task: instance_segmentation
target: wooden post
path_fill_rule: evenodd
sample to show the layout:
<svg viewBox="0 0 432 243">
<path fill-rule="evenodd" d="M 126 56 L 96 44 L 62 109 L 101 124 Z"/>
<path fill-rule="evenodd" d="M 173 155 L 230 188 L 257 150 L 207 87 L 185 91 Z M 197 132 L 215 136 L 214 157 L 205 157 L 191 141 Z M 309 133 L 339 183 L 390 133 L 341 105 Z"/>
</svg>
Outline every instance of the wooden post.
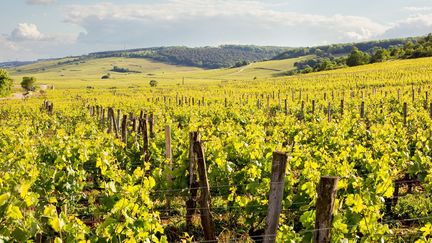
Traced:
<svg viewBox="0 0 432 243">
<path fill-rule="evenodd" d="M 204 95 L 202 98 L 201 105 L 204 106 L 205 106 L 205 100 Z"/>
<path fill-rule="evenodd" d="M 268 212 L 266 218 L 266 228 L 264 238 L 264 243 L 271 243 L 275 242 L 279 222 L 279 218 L 281 210 L 283 196 L 285 175 L 287 160 L 287 154 L 280 152 L 273 152 L 272 171 L 272 175 L 270 185 L 269 201 L 269 205 Z"/>
<path fill-rule="evenodd" d="M 204 237 L 206 241 L 216 241 L 216 237 L 215 228 L 210 210 L 211 202 L 209 185 L 207 175 L 207 171 L 204 153 L 202 146 L 201 141 L 197 140 L 199 141 L 194 141 L 194 152 L 196 153 L 198 166 L 199 182 L 201 195 L 199 201 L 200 205 L 200 209 L 201 223 L 204 233 Z"/>
<path fill-rule="evenodd" d="M 407 104 L 408 103 L 404 102 L 403 107 L 403 113 L 404 121 L 404 125 L 406 125 L 407 121 Z"/>
<path fill-rule="evenodd" d="M 364 113 L 365 115 L 364 108 L 364 101 L 362 101 L 360 109 L 360 118 L 364 118 Z"/>
<path fill-rule="evenodd" d="M 165 130 L 165 149 L 166 149 L 165 153 L 166 161 L 168 165 L 168 170 L 167 179 L 169 187 L 170 188 L 172 188 L 172 157 L 171 138 L 171 129 L 170 125 L 166 125 Z M 169 210 L 170 206 L 170 200 L 167 200 L 167 207 Z"/>
<path fill-rule="evenodd" d="M 400 100 L 400 89 L 398 89 L 397 92 L 397 99 Z"/>
<path fill-rule="evenodd" d="M 48 114 L 51 115 L 53 114 L 53 102 L 50 102 L 49 106 L 48 107 Z"/>
<path fill-rule="evenodd" d="M 287 99 L 285 99 L 284 102 L 284 109 L 285 115 L 288 115 L 288 108 Z"/>
<path fill-rule="evenodd" d="M 116 121 L 117 127 L 117 131 L 120 130 L 120 125 L 121 127 L 120 121 L 121 117 L 120 119 L 121 115 L 121 113 L 120 109 L 117 109 L 117 117 Z"/>
<path fill-rule="evenodd" d="M 300 119 L 303 120 L 304 118 L 304 102 L 302 99 L 301 104 Z"/>
<path fill-rule="evenodd" d="M 413 85 L 412 87 L 412 100 L 413 104 L 415 100 L 415 90 Z"/>
<path fill-rule="evenodd" d="M 108 126 L 107 133 L 111 133 L 111 132 L 113 129 L 112 114 L 113 110 L 112 112 L 112 108 L 108 108 L 107 113 Z"/>
<path fill-rule="evenodd" d="M 429 115 L 432 120 L 432 103 L 430 103 L 430 108 Z"/>
<path fill-rule="evenodd" d="M 267 103 L 266 108 L 268 112 L 270 109 L 270 97 L 271 96 L 267 95 Z"/>
<path fill-rule="evenodd" d="M 123 116 L 121 129 L 122 141 L 125 143 L 127 143 L 127 116 L 125 113 Z"/>
<path fill-rule="evenodd" d="M 196 210 L 196 199 L 198 188 L 198 183 L 196 179 L 195 173 L 197 161 L 196 155 L 194 152 L 194 145 L 195 141 L 199 141 L 199 133 L 197 132 L 190 132 L 189 135 L 190 146 L 189 153 L 189 173 L 188 177 L 189 195 L 188 199 L 186 202 L 186 227 L 189 231 L 192 225 L 192 217 Z"/>
<path fill-rule="evenodd" d="M 153 138 L 154 138 L 155 134 L 154 133 L 154 117 L 153 113 L 150 113 L 149 118 L 149 129 L 150 137 Z"/>
<path fill-rule="evenodd" d="M 329 176 L 321 177 L 317 192 L 318 192 L 318 196 L 316 204 L 316 213 L 315 228 L 313 242 L 318 243 L 324 243 L 331 242 L 331 236 L 330 236 L 332 225 L 332 217 L 337 188 L 338 182 L 338 177 Z"/>
<path fill-rule="evenodd" d="M 105 108 L 104 110 L 101 106 L 102 111 L 101 112 L 101 119 L 100 117 L 101 121 L 100 119 L 101 124 L 104 124 L 105 112 Z"/>
<path fill-rule="evenodd" d="M 328 116 L 328 122 L 331 122 L 331 104 L 329 101 L 327 110 Z"/>
<path fill-rule="evenodd" d="M 340 107 L 341 111 L 340 110 L 341 113 L 341 117 L 344 113 L 344 101 L 345 100 L 341 99 Z"/>
<path fill-rule="evenodd" d="M 147 127 L 147 117 L 144 113 L 143 118 L 140 118 L 140 125 L 143 138 L 143 152 L 145 161 L 148 161 L 150 156 L 149 151 L 149 145 Z"/>
<path fill-rule="evenodd" d="M 258 99 L 257 102 L 257 107 L 259 111 L 261 107 L 260 99 Z"/>
<path fill-rule="evenodd" d="M 315 112 L 315 100 L 312 100 L 312 114 L 316 113 Z"/>
</svg>

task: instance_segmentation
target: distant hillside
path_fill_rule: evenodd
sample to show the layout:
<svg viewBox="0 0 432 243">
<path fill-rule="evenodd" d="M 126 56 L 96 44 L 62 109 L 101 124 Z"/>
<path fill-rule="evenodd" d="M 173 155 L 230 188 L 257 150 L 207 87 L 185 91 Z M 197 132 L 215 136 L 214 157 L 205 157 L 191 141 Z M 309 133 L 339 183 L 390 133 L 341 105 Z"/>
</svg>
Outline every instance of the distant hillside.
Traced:
<svg viewBox="0 0 432 243">
<path fill-rule="evenodd" d="M 180 46 L 170 47 L 147 48 L 117 51 L 110 51 L 91 53 L 88 56 L 93 58 L 116 57 L 148 58 L 157 61 L 176 65 L 191 66 L 214 69 L 226 67 L 239 66 L 239 63 L 261 61 L 270 59 L 286 51 L 292 49 L 287 47 L 258 46 L 248 45 L 223 45 L 218 47 L 201 47 L 193 48 Z"/>
<path fill-rule="evenodd" d="M 377 48 L 381 48 L 386 49 L 393 47 L 401 46 L 410 41 L 415 42 L 418 38 L 409 37 L 411 38 L 406 38 L 383 40 L 355 43 L 333 44 L 313 47 L 309 47 L 293 48 L 274 57 L 273 60 L 279 60 L 299 57 L 307 55 L 315 55 L 324 57 L 333 56 L 337 56 L 348 55 L 352 51 L 353 47 L 357 48 L 361 51 L 371 53 Z"/>
<path fill-rule="evenodd" d="M 33 63 L 35 62 L 33 61 L 13 61 L 9 62 L 1 62 L 0 64 L 0 68 L 8 68 L 21 66 L 26 65 Z"/>
</svg>

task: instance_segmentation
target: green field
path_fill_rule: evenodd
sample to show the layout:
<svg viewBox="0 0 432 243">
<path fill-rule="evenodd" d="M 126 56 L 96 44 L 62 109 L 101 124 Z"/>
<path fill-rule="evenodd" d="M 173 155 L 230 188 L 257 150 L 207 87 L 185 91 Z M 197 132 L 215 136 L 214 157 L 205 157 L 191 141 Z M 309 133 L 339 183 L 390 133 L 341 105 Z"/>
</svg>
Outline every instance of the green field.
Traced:
<svg viewBox="0 0 432 243">
<path fill-rule="evenodd" d="M 9 70 L 13 78 L 17 81 L 21 80 L 23 76 L 33 76 L 37 78 L 39 84 L 52 84 L 57 88 L 79 88 L 89 86 L 110 88 L 108 87 L 117 87 L 144 86 L 148 85 L 149 80 L 156 79 L 160 85 L 166 85 L 183 83 L 183 77 L 186 83 L 208 82 L 226 80 L 252 80 L 255 78 L 270 78 L 274 75 L 294 68 L 294 63 L 311 57 L 308 56 L 300 58 L 258 62 L 250 64 L 246 66 L 237 68 L 228 68 L 207 70 L 195 67 L 179 66 L 156 62 L 147 59 L 137 58 L 109 58 L 87 59 L 69 64 L 58 64 L 73 59 L 69 58 L 53 61 L 47 61 L 19 67 L 15 68 Z M 110 71 L 114 66 L 125 68 L 136 72 L 124 73 L 114 72 Z M 110 73 L 111 78 L 107 80 L 101 80 L 102 75 Z"/>
</svg>

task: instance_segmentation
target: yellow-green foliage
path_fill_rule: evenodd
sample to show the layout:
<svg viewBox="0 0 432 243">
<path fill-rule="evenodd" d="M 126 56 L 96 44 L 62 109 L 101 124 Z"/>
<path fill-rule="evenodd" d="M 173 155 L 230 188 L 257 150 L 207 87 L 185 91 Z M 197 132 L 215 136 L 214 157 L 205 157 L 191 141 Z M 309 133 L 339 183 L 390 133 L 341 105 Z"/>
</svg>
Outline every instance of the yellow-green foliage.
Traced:
<svg viewBox="0 0 432 243">
<path fill-rule="evenodd" d="M 25 74 L 47 80 L 58 88 L 25 100 L 0 100 L 0 197 L 0 238 L 9 241 L 36 240 L 38 235 L 47 241 L 59 240 L 122 241 L 164 241 L 177 242 L 189 235 L 197 242 L 204 239 L 197 221 L 187 234 L 184 221 L 188 181 L 189 131 L 199 131 L 202 137 L 212 198 L 212 212 L 219 234 L 241 241 L 251 240 L 250 232 L 263 230 L 267 210 L 273 150 L 285 152 L 289 155 L 278 238 L 279 242 L 310 242 L 314 231 L 316 188 L 322 175 L 340 176 L 333 220 L 332 242 L 348 241 L 377 242 L 424 242 L 430 237 L 431 207 L 416 207 L 416 214 L 407 214 L 403 209 L 412 204 L 409 197 L 396 208 L 400 214 L 387 213 L 386 207 L 395 190 L 394 181 L 405 178 L 417 179 L 422 186 L 413 188 L 413 192 L 429 199 L 432 192 L 432 120 L 429 116 L 430 97 L 432 74 L 431 58 L 396 61 L 290 77 L 272 77 L 271 72 L 257 76 L 255 67 L 276 68 L 277 62 L 257 63 L 243 68 L 244 76 L 232 73 L 241 69 L 202 70 L 160 71 L 154 76 L 143 78 L 143 74 L 115 75 L 113 79 L 99 80 L 97 73 L 107 70 L 99 68 L 81 81 L 79 76 L 57 78 L 52 72 Z M 150 137 L 148 162 L 143 155 L 143 137 L 130 129 L 126 143 L 118 139 L 106 121 L 101 122 L 101 117 L 90 116 L 89 108 L 97 107 L 121 109 L 121 114 L 139 116 L 140 112 L 154 115 L 154 136 Z M 172 166 L 165 157 L 165 125 L 171 125 L 173 155 Z M 45 98 L 54 103 L 53 114 L 49 115 L 41 106 Z M 421 220 L 404 218 L 398 215 L 422 216 Z M 360 106 L 364 101 L 365 117 L 360 117 Z M 150 78 L 158 81 L 157 87 L 149 87 Z M 407 117 L 403 118 L 403 105 L 407 102 Z"/>
</svg>

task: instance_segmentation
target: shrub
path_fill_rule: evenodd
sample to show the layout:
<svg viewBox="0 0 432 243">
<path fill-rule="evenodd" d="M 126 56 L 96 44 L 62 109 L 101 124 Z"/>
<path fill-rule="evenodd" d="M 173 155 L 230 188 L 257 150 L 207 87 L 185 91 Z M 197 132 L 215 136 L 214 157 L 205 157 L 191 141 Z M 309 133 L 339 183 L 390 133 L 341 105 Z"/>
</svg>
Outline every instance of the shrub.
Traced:
<svg viewBox="0 0 432 243">
<path fill-rule="evenodd" d="M 9 75 L 6 70 L 0 69 L 0 97 L 5 96 L 9 94 L 10 94 L 13 81 L 12 80 L 9 76 Z"/>
<path fill-rule="evenodd" d="M 21 82 L 21 87 L 27 91 L 33 91 L 35 89 L 34 85 L 36 81 L 36 78 L 34 77 L 23 77 L 22 81 Z"/>
<path fill-rule="evenodd" d="M 103 79 L 109 79 L 110 77 L 110 73 L 108 73 L 104 75 L 100 78 Z"/>
<path fill-rule="evenodd" d="M 158 81 L 156 80 L 150 80 L 150 82 L 149 83 L 151 87 L 156 87 L 158 83 Z"/>
</svg>

